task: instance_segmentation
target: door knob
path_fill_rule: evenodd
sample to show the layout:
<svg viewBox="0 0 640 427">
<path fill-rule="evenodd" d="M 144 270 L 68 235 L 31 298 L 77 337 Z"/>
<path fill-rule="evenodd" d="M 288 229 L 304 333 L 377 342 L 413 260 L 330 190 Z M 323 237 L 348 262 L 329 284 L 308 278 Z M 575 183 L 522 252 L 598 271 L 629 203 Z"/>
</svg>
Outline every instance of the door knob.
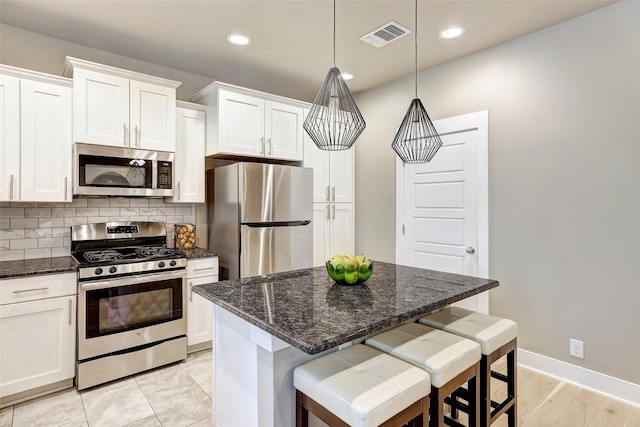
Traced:
<svg viewBox="0 0 640 427">
<path fill-rule="evenodd" d="M 474 249 L 476 248 L 471 247 L 467 247 L 466 249 L 466 253 L 469 254 L 474 254 L 476 250 Z"/>
</svg>

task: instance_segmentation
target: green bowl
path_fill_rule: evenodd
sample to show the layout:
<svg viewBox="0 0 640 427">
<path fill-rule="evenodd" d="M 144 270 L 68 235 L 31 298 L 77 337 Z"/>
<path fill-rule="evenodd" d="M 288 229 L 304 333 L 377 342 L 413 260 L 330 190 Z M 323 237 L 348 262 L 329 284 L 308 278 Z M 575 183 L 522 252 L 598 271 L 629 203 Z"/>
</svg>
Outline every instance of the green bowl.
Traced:
<svg viewBox="0 0 640 427">
<path fill-rule="evenodd" d="M 326 269 L 329 276 L 337 283 L 343 285 L 356 285 L 365 283 L 370 278 L 373 271 L 374 262 L 372 262 L 368 267 L 363 265 L 356 269 L 345 270 L 341 265 L 336 266 L 335 270 L 330 261 L 326 261 Z"/>
</svg>

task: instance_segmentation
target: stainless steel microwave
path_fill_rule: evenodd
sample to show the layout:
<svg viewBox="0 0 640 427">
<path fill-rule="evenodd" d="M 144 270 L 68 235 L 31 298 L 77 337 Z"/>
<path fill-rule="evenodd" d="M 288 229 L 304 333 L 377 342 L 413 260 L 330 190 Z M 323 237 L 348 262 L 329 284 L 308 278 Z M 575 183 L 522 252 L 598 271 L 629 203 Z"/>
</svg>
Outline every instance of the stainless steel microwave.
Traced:
<svg viewBox="0 0 640 427">
<path fill-rule="evenodd" d="M 161 197 L 173 195 L 173 173 L 174 153 L 88 144 L 75 143 L 73 147 L 74 175 L 73 195 L 141 196 Z"/>
</svg>

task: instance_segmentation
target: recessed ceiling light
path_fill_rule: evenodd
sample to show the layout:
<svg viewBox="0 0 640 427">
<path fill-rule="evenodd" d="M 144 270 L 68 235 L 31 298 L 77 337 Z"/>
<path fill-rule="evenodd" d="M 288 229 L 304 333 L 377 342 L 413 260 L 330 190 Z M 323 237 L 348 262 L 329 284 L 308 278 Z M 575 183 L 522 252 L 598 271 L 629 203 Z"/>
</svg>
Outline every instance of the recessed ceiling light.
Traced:
<svg viewBox="0 0 640 427">
<path fill-rule="evenodd" d="M 344 73 L 341 73 L 342 76 L 345 81 L 348 80 L 350 80 L 354 78 L 354 74 L 353 76 L 352 74 L 343 72 Z"/>
<path fill-rule="evenodd" d="M 460 27 L 453 26 L 444 30 L 439 33 L 439 36 L 444 39 L 450 39 L 455 38 L 461 36 L 465 32 L 464 28 Z"/>
<path fill-rule="evenodd" d="M 251 43 L 251 41 L 249 37 L 238 34 L 232 34 L 228 36 L 227 35 L 227 39 L 231 44 L 240 45 L 247 45 Z"/>
</svg>

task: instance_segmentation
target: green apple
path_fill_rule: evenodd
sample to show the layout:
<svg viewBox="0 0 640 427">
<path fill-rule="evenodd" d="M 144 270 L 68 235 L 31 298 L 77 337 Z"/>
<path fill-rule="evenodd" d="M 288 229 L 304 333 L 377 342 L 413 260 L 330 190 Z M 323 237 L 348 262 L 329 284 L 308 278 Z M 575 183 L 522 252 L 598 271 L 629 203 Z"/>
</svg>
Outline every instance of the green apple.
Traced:
<svg viewBox="0 0 640 427">
<path fill-rule="evenodd" d="M 334 269 L 339 265 L 343 264 L 344 256 L 342 255 L 335 255 L 331 258 L 330 262 Z"/>
</svg>

